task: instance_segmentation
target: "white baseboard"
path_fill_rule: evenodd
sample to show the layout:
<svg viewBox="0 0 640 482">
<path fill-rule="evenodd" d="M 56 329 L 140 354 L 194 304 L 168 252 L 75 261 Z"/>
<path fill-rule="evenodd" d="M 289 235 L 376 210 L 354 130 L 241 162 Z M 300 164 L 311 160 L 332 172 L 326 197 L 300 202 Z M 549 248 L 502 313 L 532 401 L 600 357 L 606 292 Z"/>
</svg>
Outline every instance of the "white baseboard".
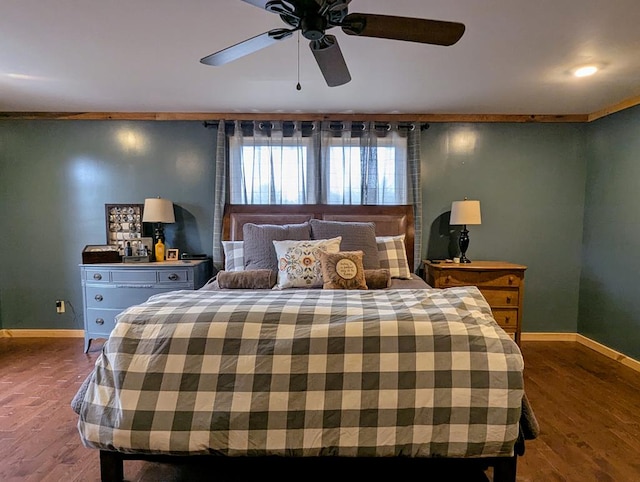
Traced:
<svg viewBox="0 0 640 482">
<path fill-rule="evenodd" d="M 530 332 L 526 333 L 522 332 L 521 335 L 521 341 L 577 341 L 578 334 L 574 333 L 536 332 Z"/>
<path fill-rule="evenodd" d="M 72 329 L 57 330 L 47 329 L 4 329 L 0 331 L 0 338 L 6 337 L 19 338 L 37 338 L 84 338 L 84 330 Z"/>
<path fill-rule="evenodd" d="M 619 352 L 585 336 L 577 333 L 543 333 L 531 332 L 521 334 L 521 341 L 574 341 L 581 344 L 636 371 L 640 372 L 640 361 Z"/>
</svg>

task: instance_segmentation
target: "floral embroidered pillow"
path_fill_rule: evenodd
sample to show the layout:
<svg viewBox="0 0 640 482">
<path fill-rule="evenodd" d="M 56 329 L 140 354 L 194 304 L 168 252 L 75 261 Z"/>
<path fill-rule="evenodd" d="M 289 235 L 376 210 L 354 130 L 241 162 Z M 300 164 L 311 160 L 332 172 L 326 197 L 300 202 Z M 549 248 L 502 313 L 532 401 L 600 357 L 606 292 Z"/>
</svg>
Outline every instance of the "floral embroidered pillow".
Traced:
<svg viewBox="0 0 640 482">
<path fill-rule="evenodd" d="M 318 251 L 336 253 L 340 251 L 340 243 L 342 238 L 339 236 L 331 239 L 297 241 L 291 240 L 273 241 L 278 263 L 277 283 L 276 288 L 319 288 L 323 286 L 322 271 Z"/>
</svg>

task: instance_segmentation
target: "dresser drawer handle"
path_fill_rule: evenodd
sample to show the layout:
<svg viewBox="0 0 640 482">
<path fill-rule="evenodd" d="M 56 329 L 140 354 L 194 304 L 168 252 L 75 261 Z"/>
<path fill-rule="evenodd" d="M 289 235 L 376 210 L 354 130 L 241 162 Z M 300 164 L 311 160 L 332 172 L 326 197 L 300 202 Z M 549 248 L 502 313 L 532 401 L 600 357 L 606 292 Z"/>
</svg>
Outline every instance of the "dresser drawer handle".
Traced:
<svg viewBox="0 0 640 482">
<path fill-rule="evenodd" d="M 99 273 L 95 273 L 93 276 L 94 279 L 96 280 L 100 280 L 102 279 L 102 275 Z"/>
<path fill-rule="evenodd" d="M 514 278 L 513 280 L 513 276 L 509 276 L 508 281 L 508 282 L 510 285 L 513 284 Z"/>
<path fill-rule="evenodd" d="M 451 277 L 449 274 L 445 279 L 446 283 L 450 283 L 451 281 Z"/>
<path fill-rule="evenodd" d="M 510 321 L 510 316 L 506 316 L 505 319 L 505 323 L 507 323 L 507 325 Z"/>
<path fill-rule="evenodd" d="M 103 296 L 100 294 L 96 294 L 98 295 L 95 295 L 94 299 L 99 302 L 103 301 Z"/>
<path fill-rule="evenodd" d="M 97 318 L 95 321 L 95 323 L 99 325 L 103 325 L 104 323 L 104 319 L 100 318 Z"/>
<path fill-rule="evenodd" d="M 168 276 L 169 281 L 170 280 L 172 281 L 176 281 L 180 278 L 179 277 L 177 274 L 173 273 Z"/>
<path fill-rule="evenodd" d="M 507 296 L 506 299 L 506 303 L 510 304 L 512 300 L 511 296 Z"/>
</svg>

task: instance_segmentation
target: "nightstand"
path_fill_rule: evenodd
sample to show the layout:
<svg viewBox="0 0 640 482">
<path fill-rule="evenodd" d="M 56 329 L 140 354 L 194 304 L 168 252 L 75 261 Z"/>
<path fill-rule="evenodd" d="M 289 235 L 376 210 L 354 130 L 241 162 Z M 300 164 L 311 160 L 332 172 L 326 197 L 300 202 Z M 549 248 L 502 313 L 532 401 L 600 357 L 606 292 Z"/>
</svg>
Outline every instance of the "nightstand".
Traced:
<svg viewBox="0 0 640 482">
<path fill-rule="evenodd" d="M 212 271 L 211 260 L 202 260 L 156 262 L 146 263 L 118 263 L 80 264 L 83 294 L 85 342 L 84 351 L 88 351 L 92 339 L 108 337 L 115 326 L 115 318 L 122 311 L 130 306 L 145 302 L 151 295 L 176 290 L 197 290 L 209 280 Z"/>
<path fill-rule="evenodd" d="M 458 286 L 477 286 L 487 301 L 498 324 L 520 344 L 524 286 L 524 273 L 527 267 L 522 265 L 499 261 L 479 261 L 461 264 L 442 261 L 436 264 L 428 260 L 424 260 L 425 272 L 425 281 L 434 288 L 446 288 Z"/>
</svg>

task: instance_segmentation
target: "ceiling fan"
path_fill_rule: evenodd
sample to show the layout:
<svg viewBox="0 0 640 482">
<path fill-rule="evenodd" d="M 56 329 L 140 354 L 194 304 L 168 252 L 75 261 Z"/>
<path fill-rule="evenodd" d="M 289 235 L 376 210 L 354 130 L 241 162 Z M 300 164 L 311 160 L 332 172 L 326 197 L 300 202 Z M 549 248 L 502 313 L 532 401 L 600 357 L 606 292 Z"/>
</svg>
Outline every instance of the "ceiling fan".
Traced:
<svg viewBox="0 0 640 482">
<path fill-rule="evenodd" d="M 452 22 L 406 17 L 359 13 L 348 13 L 349 0 L 241 0 L 245 2 L 280 16 L 282 20 L 292 28 L 279 28 L 270 30 L 202 58 L 200 62 L 207 65 L 219 66 L 267 47 L 290 37 L 298 30 L 310 43 L 310 48 L 329 87 L 344 85 L 352 79 L 335 36 L 326 33 L 330 28 L 339 27 L 348 35 L 383 38 L 446 46 L 454 45 L 462 36 L 465 30 L 464 24 Z"/>
</svg>

